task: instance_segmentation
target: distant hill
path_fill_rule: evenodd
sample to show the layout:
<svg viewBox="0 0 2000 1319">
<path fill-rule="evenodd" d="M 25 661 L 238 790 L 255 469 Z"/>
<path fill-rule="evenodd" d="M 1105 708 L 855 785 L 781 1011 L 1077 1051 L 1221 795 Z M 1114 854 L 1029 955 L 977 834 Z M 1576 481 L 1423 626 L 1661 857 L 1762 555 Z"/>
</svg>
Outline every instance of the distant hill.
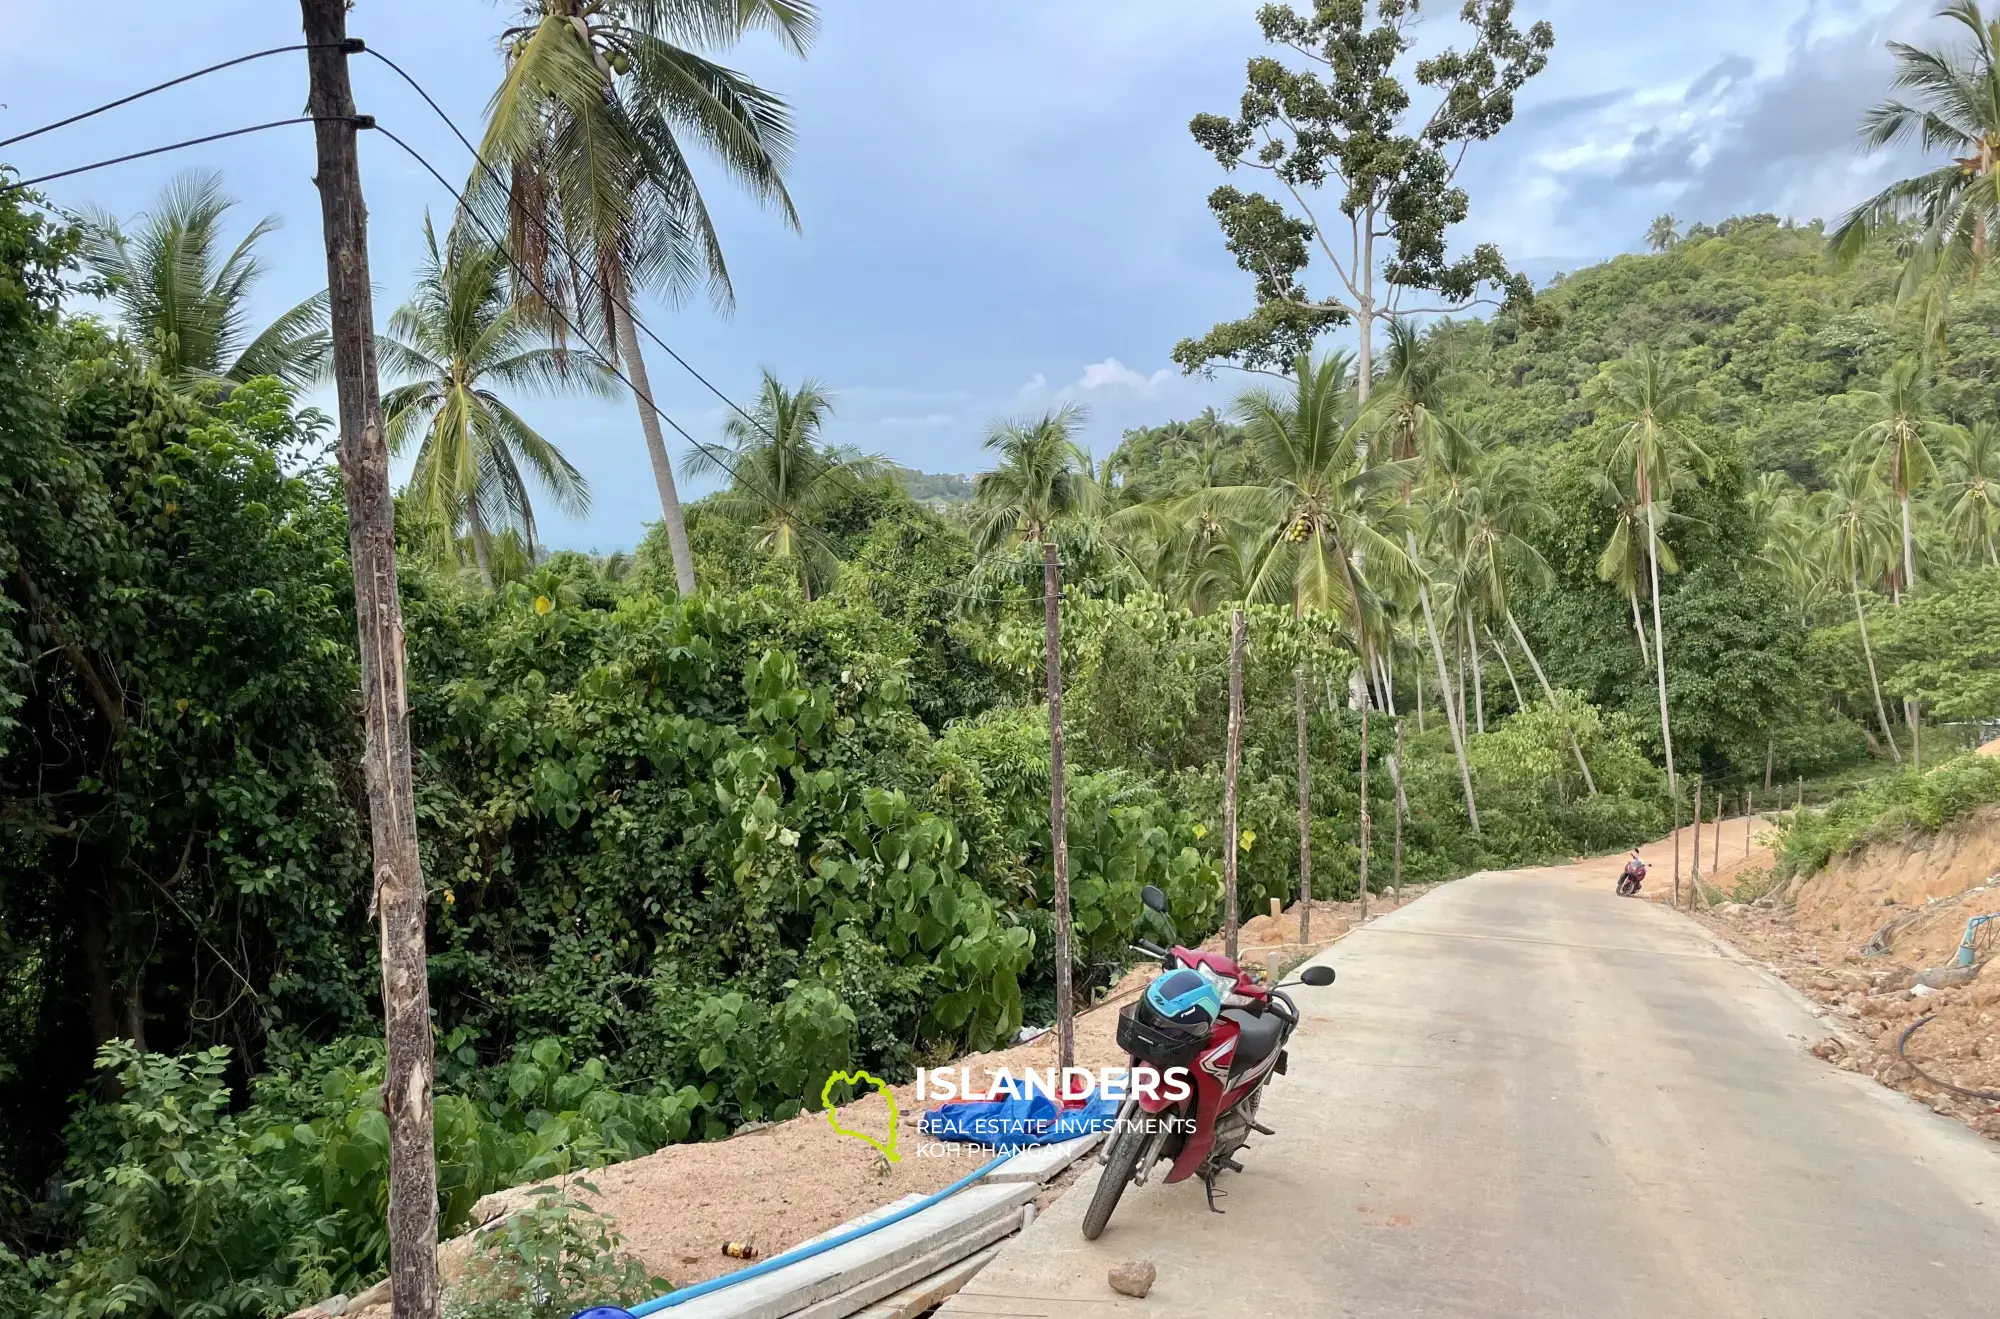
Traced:
<svg viewBox="0 0 2000 1319">
<path fill-rule="evenodd" d="M 898 466 L 892 471 L 897 481 L 912 498 L 921 502 L 946 504 L 967 502 L 972 498 L 973 478 L 959 474 L 933 474 Z"/>
</svg>

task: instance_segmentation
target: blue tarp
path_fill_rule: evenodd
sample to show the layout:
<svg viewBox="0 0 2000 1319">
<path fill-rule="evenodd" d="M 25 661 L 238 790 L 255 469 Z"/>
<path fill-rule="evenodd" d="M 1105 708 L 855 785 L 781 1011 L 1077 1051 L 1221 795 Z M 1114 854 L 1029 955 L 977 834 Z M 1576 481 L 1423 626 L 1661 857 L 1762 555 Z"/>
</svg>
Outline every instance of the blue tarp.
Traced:
<svg viewBox="0 0 2000 1319">
<path fill-rule="evenodd" d="M 1005 1150 L 1060 1142 L 1113 1126 L 1120 1107 L 1119 1100 L 1098 1095 L 1067 1107 L 1036 1087 L 1020 1097 L 948 1102 L 925 1113 L 920 1129 L 939 1139 L 981 1144 Z"/>
</svg>

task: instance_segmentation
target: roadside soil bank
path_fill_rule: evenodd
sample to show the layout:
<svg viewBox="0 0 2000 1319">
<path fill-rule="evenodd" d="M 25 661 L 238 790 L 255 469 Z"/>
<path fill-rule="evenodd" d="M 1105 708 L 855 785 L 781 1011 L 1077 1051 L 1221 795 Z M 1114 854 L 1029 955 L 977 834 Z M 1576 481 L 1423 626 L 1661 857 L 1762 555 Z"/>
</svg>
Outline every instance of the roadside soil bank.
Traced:
<svg viewBox="0 0 2000 1319">
<path fill-rule="evenodd" d="M 1988 808 L 1930 838 L 1872 844 L 1749 906 L 1728 901 L 1693 917 L 1740 950 L 1764 962 L 1822 1009 L 1833 1032 L 1813 1046 L 1813 1053 L 1846 1070 L 1864 1073 L 1993 1138 L 2000 1138 L 2000 1103 L 1954 1092 L 1938 1082 L 2000 1094 L 2000 969 L 1989 959 L 1964 983 L 1916 986 L 1917 976 L 1953 965 L 1968 919 L 2000 910 L 2000 809 Z M 1993 922 L 1979 936 L 1975 955 L 1983 960 L 2000 951 L 2000 921 Z M 1908 1027 L 1928 1014 L 1935 1018 L 1907 1041 L 1907 1062 L 1897 1056 L 1897 1040 Z"/>
<path fill-rule="evenodd" d="M 790 1249 L 882 1205 L 943 1189 L 992 1157 L 984 1147 L 935 1143 L 916 1130 L 924 1107 L 913 1083 L 892 1087 L 898 1116 L 898 1162 L 891 1163 L 861 1141 L 834 1133 L 824 1112 L 805 1112 L 787 1121 L 744 1130 L 724 1141 L 673 1145 L 648 1156 L 551 1182 L 516 1187 L 485 1198 L 474 1214 L 483 1224 L 496 1223 L 529 1201 L 537 1185 L 567 1183 L 578 1197 L 613 1217 L 631 1252 L 653 1272 L 683 1287 L 747 1266 L 721 1253 L 724 1242 L 753 1242 L 762 1258 Z M 1275 918 L 1266 913 L 1245 921 L 1239 932 L 1239 960 L 1246 966 L 1283 973 L 1348 932 L 1359 918 L 1359 903 L 1314 901 L 1309 944 L 1299 943 L 1299 903 Z M 1141 961 L 1077 1015 L 1075 1065 L 1091 1068 L 1125 1065 L 1114 1038 L 1118 1008 L 1141 992 L 1157 969 Z M 951 1064 L 984 1085 L 1002 1068 L 1018 1079 L 1030 1068 L 1046 1071 L 1057 1064 L 1052 1033 L 1016 1047 L 961 1058 Z M 880 1093 L 870 1093 L 836 1109 L 840 1125 L 886 1141 L 889 1112 Z M 440 1248 L 447 1280 L 461 1269 L 472 1239 L 470 1232 Z M 1429 886 L 1407 886 L 1396 903 L 1381 893 L 1370 898 L 1370 918 L 1415 900 Z M 1075 1177 L 1074 1169 L 1042 1192 L 1041 1203 L 1052 1201 Z M 387 1303 L 352 1312 L 362 1319 L 389 1319 Z M 1220 935 L 1202 946 L 1220 951 Z"/>
</svg>

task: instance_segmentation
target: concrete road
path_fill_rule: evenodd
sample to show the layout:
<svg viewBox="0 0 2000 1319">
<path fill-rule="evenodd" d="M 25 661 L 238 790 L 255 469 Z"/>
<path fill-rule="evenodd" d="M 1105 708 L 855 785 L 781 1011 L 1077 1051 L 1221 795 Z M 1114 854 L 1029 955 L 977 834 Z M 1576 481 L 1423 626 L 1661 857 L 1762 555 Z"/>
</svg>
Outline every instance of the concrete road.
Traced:
<svg viewBox="0 0 2000 1319">
<path fill-rule="evenodd" d="M 1167 1315 L 1288 1316 L 1839 1316 L 1972 1316 L 2000 1312 L 2000 1150 L 1974 1133 L 1867 1079 L 1829 1067 L 1806 1052 L 1830 1027 L 1788 988 L 1662 905 L 1614 897 L 1609 865 L 1469 877 L 1356 931 L 1327 954 L 1339 983 L 1296 993 L 1306 1016 L 1290 1047 L 1290 1075 L 1275 1079 L 1260 1114 L 1279 1134 L 1252 1140 L 1218 1216 L 1207 1213 L 1198 1183 L 1129 1189 L 1100 1240 L 1087 1244 L 1078 1228 L 1097 1176 L 1095 1166 L 940 1313 L 947 1316 Z M 1150 1298 L 1130 1301 L 1108 1290 L 1107 1267 L 1126 1258 L 1154 1261 L 1160 1274 Z"/>
</svg>

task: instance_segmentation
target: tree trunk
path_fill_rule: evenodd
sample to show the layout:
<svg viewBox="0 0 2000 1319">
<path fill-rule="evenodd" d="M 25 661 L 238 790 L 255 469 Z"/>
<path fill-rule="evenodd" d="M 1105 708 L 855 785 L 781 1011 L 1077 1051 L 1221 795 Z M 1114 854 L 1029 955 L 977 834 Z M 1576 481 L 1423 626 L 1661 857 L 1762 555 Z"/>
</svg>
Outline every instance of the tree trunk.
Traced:
<svg viewBox="0 0 2000 1319">
<path fill-rule="evenodd" d="M 1487 639 L 1502 662 L 1511 689 L 1515 697 L 1517 712 L 1526 712 L 1527 704 L 1509 658 L 1505 653 L 1504 646 L 1488 630 Z"/>
<path fill-rule="evenodd" d="M 480 514 L 476 497 L 467 501 L 468 527 L 474 550 L 475 560 L 484 586 L 490 592 L 494 586 L 494 578 L 492 569 L 490 536 Z"/>
<path fill-rule="evenodd" d="M 620 355 L 625 359 L 626 372 L 635 388 L 635 398 L 667 532 L 678 590 L 682 596 L 691 596 L 697 588 L 684 515 L 643 355 L 628 306 L 620 301 L 613 311 Z"/>
<path fill-rule="evenodd" d="M 1426 726 L 1424 707 L 1422 698 L 1423 684 L 1423 670 L 1420 662 L 1415 665 L 1414 675 L 1416 706 L 1416 714 L 1420 736 L 1426 731 Z"/>
<path fill-rule="evenodd" d="M 1397 717 L 1397 709 L 1395 697 L 1395 682 L 1393 668 L 1393 656 L 1394 636 L 1393 630 L 1387 640 L 1387 646 L 1382 654 L 1380 662 L 1384 678 L 1385 712 L 1393 718 Z"/>
<path fill-rule="evenodd" d="M 1473 633 L 1469 619 L 1464 629 L 1466 642 L 1466 650 L 1470 657 L 1473 674 L 1474 695 L 1477 732 L 1482 736 L 1486 732 L 1483 695 L 1483 670 L 1478 639 Z"/>
<path fill-rule="evenodd" d="M 1594 777 L 1582 752 L 1572 724 L 1564 707 L 1555 692 L 1517 620 L 1509 610 L 1506 618 L 1514 636 L 1529 661 L 1547 700 L 1563 718 L 1575 758 L 1586 782 L 1588 792 L 1593 797 L 1597 795 Z M 1640 633 L 1643 647 L 1643 628 Z M 1637 621 L 1635 600 L 1635 622 Z"/>
<path fill-rule="evenodd" d="M 1370 702 L 1364 701 L 1361 711 L 1359 798 L 1359 906 L 1358 921 L 1366 921 L 1368 912 L 1371 813 L 1369 807 L 1368 779 L 1369 775 L 1369 722 Z"/>
<path fill-rule="evenodd" d="M 1073 963 L 1066 818 L 1066 763 L 1063 721 L 1060 628 L 1061 571 L 1056 543 L 1045 540 L 1043 560 L 1045 615 L 1045 666 L 1051 742 L 1051 797 L 1050 811 L 1054 917 L 1058 1067 L 1066 1070 L 1074 1064 L 1074 1011 L 1072 981 Z"/>
<path fill-rule="evenodd" d="M 80 918 L 80 945 L 89 985 L 88 1005 L 93 1051 L 118 1034 L 105 919 L 105 907 L 98 894 L 85 885 L 78 885 L 76 904 Z"/>
<path fill-rule="evenodd" d="M 1358 407 L 1365 410 L 1371 397 L 1373 359 L 1372 332 L 1375 309 L 1373 294 L 1373 221 L 1376 210 L 1375 202 L 1371 201 L 1362 208 L 1359 220 L 1362 227 L 1361 254 L 1357 269 L 1353 272 L 1358 293 L 1358 313 L 1357 317 L 1358 353 L 1356 365 Z M 1368 463 L 1365 448 L 1360 456 L 1363 467 Z"/>
<path fill-rule="evenodd" d="M 1394 835 L 1392 862 L 1392 902 L 1400 907 L 1400 888 L 1403 822 L 1407 807 L 1403 788 L 1402 769 L 1404 761 L 1402 723 L 1399 718 L 1395 724 L 1396 745 L 1390 765 L 1395 798 Z"/>
<path fill-rule="evenodd" d="M 1310 767 L 1308 749 L 1308 717 L 1304 666 L 1298 666 L 1294 674 L 1298 795 L 1299 809 L 1299 865 L 1301 916 L 1299 937 L 1302 944 L 1309 942 L 1312 894 L 1311 881 L 1310 824 Z"/>
<path fill-rule="evenodd" d="M 1642 618 L 1637 602 L 1636 592 L 1628 596 L 1635 630 L 1642 656 L 1642 662 L 1650 668 L 1652 662 Z"/>
<path fill-rule="evenodd" d="M 1480 832 L 1478 813 L 1461 724 L 1450 709 L 1450 684 L 1444 654 L 1435 624 L 1434 614 L 1427 585 L 1419 578 L 1419 596 L 1435 663 L 1441 699 L 1446 708 L 1448 723 L 1459 768 L 1471 832 L 1477 836 Z M 1414 532 L 1406 532 L 1408 553 L 1421 572 Z M 1419 689 L 1419 721 L 1422 732 L 1421 693 Z"/>
<path fill-rule="evenodd" d="M 1225 769 L 1224 832 L 1225 887 L 1223 920 L 1224 952 L 1231 960 L 1237 956 L 1239 916 L 1238 893 L 1238 775 L 1240 762 L 1242 729 L 1242 666 L 1245 626 L 1244 612 L 1234 608 L 1230 620 L 1229 696 Z"/>
<path fill-rule="evenodd" d="M 426 897 L 417 843 L 405 675 L 404 638 L 395 555 L 394 513 L 376 370 L 370 276 L 356 142 L 357 129 L 345 48 L 345 0 L 301 0 L 308 61 L 328 273 L 331 339 L 339 417 L 338 461 L 344 484 L 357 617 L 361 699 L 366 731 L 365 771 L 372 839 L 375 910 L 378 914 L 387 1059 L 382 1097 L 389 1133 L 388 1245 L 393 1319 L 433 1319 L 438 1311 L 438 1204 L 432 1112 L 433 1058 L 426 945 Z"/>
<path fill-rule="evenodd" d="M 1469 728 L 1466 716 L 1467 707 L 1465 677 L 1466 672 L 1465 641 L 1463 624 L 1461 619 L 1453 628 L 1455 641 L 1453 660 L 1455 673 L 1455 694 L 1453 714 L 1462 735 L 1468 734 Z"/>
<path fill-rule="evenodd" d="M 1646 506 L 1648 537 L 1648 557 L 1654 630 L 1653 640 L 1665 764 L 1668 773 L 1670 792 L 1677 789 L 1677 780 L 1672 745 L 1664 654 L 1665 641 L 1661 611 L 1656 543 L 1657 535 L 1650 492 L 1642 488 L 1640 495 Z M 1642 469 L 1640 482 L 1644 486 L 1644 474 Z"/>
<path fill-rule="evenodd" d="M 1860 595 L 1857 575 L 1850 573 L 1851 590 L 1865 656 L 1870 674 L 1873 693 L 1879 721 L 1896 763 L 1900 764 L 1902 760 L 1901 753 L 1888 720 Z"/>
<path fill-rule="evenodd" d="M 1769 792 L 1771 788 L 1774 762 L 1774 735 L 1767 734 L 1767 753 L 1763 784 L 1765 791 Z"/>
</svg>

